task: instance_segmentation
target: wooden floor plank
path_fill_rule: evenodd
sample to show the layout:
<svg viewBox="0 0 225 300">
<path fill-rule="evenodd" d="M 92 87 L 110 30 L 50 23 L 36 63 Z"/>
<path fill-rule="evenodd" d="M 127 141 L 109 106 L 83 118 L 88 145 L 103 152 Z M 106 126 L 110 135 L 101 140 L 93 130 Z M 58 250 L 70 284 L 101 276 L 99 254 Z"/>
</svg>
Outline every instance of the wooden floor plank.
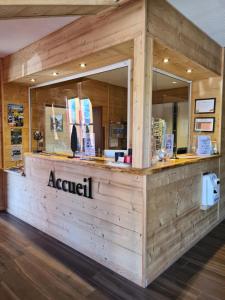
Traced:
<svg viewBox="0 0 225 300">
<path fill-rule="evenodd" d="M 0 300 L 70 300 L 177 300 L 225 300 L 225 221 L 218 226 L 157 279 L 146 289 L 141 288 L 67 246 L 37 230 L 14 217 L 5 213 L 0 213 Z"/>
</svg>

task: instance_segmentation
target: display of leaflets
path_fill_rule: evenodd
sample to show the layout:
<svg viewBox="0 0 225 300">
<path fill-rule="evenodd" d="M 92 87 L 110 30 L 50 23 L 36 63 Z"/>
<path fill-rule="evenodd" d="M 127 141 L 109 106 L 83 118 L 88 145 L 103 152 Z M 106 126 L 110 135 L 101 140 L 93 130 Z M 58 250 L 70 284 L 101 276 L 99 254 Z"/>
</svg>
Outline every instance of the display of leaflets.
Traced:
<svg viewBox="0 0 225 300">
<path fill-rule="evenodd" d="M 197 155 L 203 156 L 206 155 L 211 155 L 212 148 L 211 144 L 211 140 L 210 136 L 203 135 L 199 135 L 197 138 L 197 152 L 196 150 Z"/>
<path fill-rule="evenodd" d="M 166 134 L 166 140 L 165 145 L 167 156 L 171 158 L 173 155 L 174 139 L 174 134 Z"/>
<path fill-rule="evenodd" d="M 93 133 L 86 133 L 86 135 L 84 139 L 85 146 L 84 144 L 85 151 L 85 155 L 90 156 L 94 156 L 96 155 L 95 150 L 95 134 Z"/>
</svg>

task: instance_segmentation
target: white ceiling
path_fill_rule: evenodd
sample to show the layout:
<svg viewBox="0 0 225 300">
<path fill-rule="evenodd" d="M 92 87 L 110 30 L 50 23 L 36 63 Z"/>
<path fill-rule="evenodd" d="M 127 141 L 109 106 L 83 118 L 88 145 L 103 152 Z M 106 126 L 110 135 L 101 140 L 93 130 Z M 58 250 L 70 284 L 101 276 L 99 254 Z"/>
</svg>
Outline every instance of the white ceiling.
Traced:
<svg viewBox="0 0 225 300">
<path fill-rule="evenodd" d="M 222 46 L 225 47 L 225 0 L 166 0 L 171 4 L 185 16 L 195 24 L 212 38 Z"/>
<path fill-rule="evenodd" d="M 54 17 L 50 18 L 42 18 L 28 19 L 6 20 L 0 20 L 0 58 L 10 54 L 15 52 L 36 41 L 52 32 L 53 32 L 77 19 L 79 17 Z"/>
</svg>

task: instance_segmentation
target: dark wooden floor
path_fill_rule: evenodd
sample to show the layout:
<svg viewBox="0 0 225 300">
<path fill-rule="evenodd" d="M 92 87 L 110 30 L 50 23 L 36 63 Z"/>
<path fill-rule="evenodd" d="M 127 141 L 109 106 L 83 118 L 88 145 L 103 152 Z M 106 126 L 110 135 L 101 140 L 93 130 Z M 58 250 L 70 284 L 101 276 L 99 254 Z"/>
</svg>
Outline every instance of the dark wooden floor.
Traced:
<svg viewBox="0 0 225 300">
<path fill-rule="evenodd" d="M 225 221 L 221 224 L 152 284 L 148 289 L 140 288 L 66 246 L 7 214 L 1 212 L 0 217 L 0 300 L 42 300 L 46 299 L 57 300 L 76 299 L 97 300 L 122 299 L 137 300 L 141 299 L 156 300 L 167 299 L 214 300 L 218 299 L 225 300 Z"/>
</svg>

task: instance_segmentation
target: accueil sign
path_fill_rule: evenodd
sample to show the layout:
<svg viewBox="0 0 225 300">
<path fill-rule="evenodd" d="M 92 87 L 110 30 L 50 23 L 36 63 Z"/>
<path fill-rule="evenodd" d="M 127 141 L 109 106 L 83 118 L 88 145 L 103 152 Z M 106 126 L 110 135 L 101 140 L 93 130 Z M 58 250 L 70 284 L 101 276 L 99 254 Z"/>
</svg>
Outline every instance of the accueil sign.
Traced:
<svg viewBox="0 0 225 300">
<path fill-rule="evenodd" d="M 56 178 L 55 173 L 56 172 L 52 171 L 50 173 L 48 184 L 48 186 L 66 192 L 80 196 L 82 196 L 88 198 L 93 199 L 92 194 L 92 178 L 85 178 L 83 179 L 83 183 L 77 183 L 72 181 L 64 180 L 60 179 L 62 178 Z"/>
</svg>

